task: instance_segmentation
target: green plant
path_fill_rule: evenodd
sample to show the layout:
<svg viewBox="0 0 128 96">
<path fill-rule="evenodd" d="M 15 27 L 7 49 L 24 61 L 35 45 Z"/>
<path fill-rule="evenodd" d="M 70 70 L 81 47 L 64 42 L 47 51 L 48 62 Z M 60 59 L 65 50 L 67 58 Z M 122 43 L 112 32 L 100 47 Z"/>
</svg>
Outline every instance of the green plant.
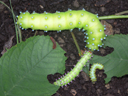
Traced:
<svg viewBox="0 0 128 96">
<path fill-rule="evenodd" d="M 128 39 L 128 35 L 118 34 L 114 35 L 112 35 L 108 36 L 106 40 L 102 42 L 106 45 L 104 46 L 107 46 L 113 48 L 114 50 L 113 52 L 105 56 L 101 57 L 102 56 L 93 55 L 93 57 L 90 61 L 90 63 L 96 63 L 96 62 L 100 63 L 104 65 L 104 73 L 108 76 L 105 79 L 105 83 L 108 83 L 111 79 L 113 76 L 120 77 L 125 75 L 128 74 L 128 69 L 127 71 L 128 65 L 128 53 L 127 55 L 128 51 L 128 47 L 127 43 Z"/>
<path fill-rule="evenodd" d="M 24 42 L 22 42 L 14 46 L 5 53 L 0 59 L 0 96 L 33 96 L 40 96 L 38 95 L 45 96 L 50 96 L 54 93 L 55 93 L 58 88 L 58 86 L 56 86 L 50 83 L 49 82 L 47 79 L 47 75 L 52 74 L 59 73 L 63 74 L 65 69 L 65 62 L 66 58 L 64 55 L 65 51 L 57 44 L 56 45 L 56 49 L 53 49 L 53 44 L 49 36 L 35 36 L 28 39 Z"/>
<path fill-rule="evenodd" d="M 47 75 L 52 74 L 59 73 L 63 74 L 65 69 L 65 62 L 66 58 L 64 55 L 65 52 L 61 49 L 57 43 L 55 47 L 53 46 L 55 42 L 51 41 L 50 37 L 48 36 L 35 36 L 28 39 L 24 42 L 22 42 L 14 46 L 5 53 L 0 59 L 0 91 L 1 89 L 0 95 L 3 96 L 20 96 L 18 95 L 25 96 L 30 96 L 35 95 L 35 96 L 39 95 L 50 96 L 58 90 L 59 86 L 54 86 L 59 84 L 54 83 L 52 85 L 47 79 Z M 112 34 L 110 37 L 109 35 L 105 41 L 103 41 L 104 47 L 106 46 L 113 47 L 114 51 L 110 54 L 106 56 L 102 57 L 101 56 L 97 56 L 93 54 L 93 59 L 89 61 L 92 63 L 96 63 L 96 62 L 100 63 L 104 65 L 105 74 L 107 74 L 107 78 L 105 79 L 105 83 L 107 83 L 110 81 L 111 77 L 115 76 L 120 77 L 128 73 L 127 66 L 128 68 L 127 61 L 128 63 L 127 57 L 128 59 L 127 51 L 128 51 L 127 47 L 128 35 L 116 35 L 112 36 Z M 128 15 L 124 16 L 120 15 L 119 16 L 113 15 L 109 16 L 107 16 L 97 17 L 100 19 L 104 19 L 123 18 L 128 18 Z M 88 54 L 81 58 L 77 65 L 78 67 L 78 64 L 86 63 L 88 61 L 86 60 L 81 60 L 86 57 L 90 60 L 90 52 L 88 52 Z M 95 71 L 95 70 L 92 70 L 93 74 L 93 76 Z M 89 39 L 94 37 L 90 35 L 90 38 Z M 78 72 L 76 73 L 79 74 L 78 70 L 74 72 Z M 83 65 L 79 67 L 82 69 Z M 74 42 L 78 45 L 76 41 Z M 75 78 L 76 74 L 75 76 L 71 79 Z M 90 29 L 88 29 L 88 33 Z M 96 80 L 95 75 L 94 77 Z M 70 71 L 73 72 L 75 71 Z M 68 83 L 70 82 L 69 80 Z"/>
<path fill-rule="evenodd" d="M 18 26 L 19 25 L 17 25 L 14 23 L 15 25 L 16 36 L 17 40 L 17 45 L 19 43 L 19 39 L 21 43 L 22 39 L 21 32 L 20 30 Z M 13 11 L 12 5 L 11 4 L 11 0 L 9 0 L 11 8 L 8 7 L 10 6 L 7 6 L 4 2 L 0 1 L 0 3 L 1 3 L 7 7 L 12 14 L 14 22 L 15 22 L 17 21 L 16 17 Z M 18 35 L 19 35 L 19 36 L 18 37 Z"/>
</svg>

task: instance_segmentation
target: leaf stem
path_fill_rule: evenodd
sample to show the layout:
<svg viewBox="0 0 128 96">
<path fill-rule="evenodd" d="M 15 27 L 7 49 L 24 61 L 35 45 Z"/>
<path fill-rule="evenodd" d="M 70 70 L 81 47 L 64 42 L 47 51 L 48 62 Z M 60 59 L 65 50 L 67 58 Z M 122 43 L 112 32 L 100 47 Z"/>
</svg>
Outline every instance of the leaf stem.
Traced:
<svg viewBox="0 0 128 96">
<path fill-rule="evenodd" d="M 128 9 L 127 11 L 123 11 L 115 14 L 115 15 L 119 15 L 126 14 L 128 13 Z"/>
<path fill-rule="evenodd" d="M 16 21 L 16 17 L 13 11 L 12 4 L 11 5 L 11 0 L 8 1 L 10 1 L 11 11 L 12 13 L 15 26 L 16 35 L 17 41 L 17 43 L 19 43 L 19 39 L 20 39 L 20 43 L 22 40 L 21 30 L 20 32 L 19 30 L 19 26 L 15 23 Z M 18 34 L 19 32 L 19 37 L 21 38 L 18 39 Z"/>
<path fill-rule="evenodd" d="M 106 19 L 119 19 L 124 18 L 128 18 L 128 15 L 110 15 L 108 16 L 101 16 L 100 15 L 99 20 Z"/>
<path fill-rule="evenodd" d="M 72 32 L 70 32 L 72 36 L 73 39 L 78 51 L 80 56 L 82 56 L 80 48 L 75 37 L 74 33 Z"/>
<path fill-rule="evenodd" d="M 15 15 L 13 11 L 13 9 L 11 5 L 11 0 L 9 0 L 10 2 L 11 10 L 9 6 L 4 3 L 5 2 L 0 1 L 0 3 L 7 7 L 11 12 L 12 14 L 15 26 L 16 35 L 17 41 L 17 43 L 19 43 L 18 34 L 19 32 L 20 42 L 22 41 L 21 31 L 20 33 L 18 25 L 15 24 L 16 19 Z"/>
</svg>

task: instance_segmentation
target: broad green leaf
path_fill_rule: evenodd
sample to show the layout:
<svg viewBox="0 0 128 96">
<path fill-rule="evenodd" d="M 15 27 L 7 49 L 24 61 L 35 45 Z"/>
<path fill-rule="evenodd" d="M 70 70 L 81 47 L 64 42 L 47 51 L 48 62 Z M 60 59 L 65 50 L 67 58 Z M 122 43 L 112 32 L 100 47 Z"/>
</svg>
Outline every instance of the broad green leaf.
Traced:
<svg viewBox="0 0 128 96">
<path fill-rule="evenodd" d="M 89 77 L 89 67 L 90 63 L 88 61 L 86 64 L 86 67 L 83 67 L 83 72 L 84 70 L 85 74 L 86 72 Z"/>
<path fill-rule="evenodd" d="M 53 44 L 49 36 L 35 36 L 26 40 L 25 42 L 21 42 L 21 43 L 14 46 L 10 49 L 1 57 L 0 62 L 0 96 L 50 96 L 55 93 L 58 89 L 59 87 L 52 84 L 47 80 L 47 75 L 57 73 L 57 72 L 63 74 L 65 69 L 65 62 L 66 58 L 64 55 L 65 51 L 62 50 L 58 44 L 57 45 L 56 49 L 53 49 Z"/>
<path fill-rule="evenodd" d="M 105 71 L 104 73 L 108 76 L 105 79 L 105 83 L 108 83 L 111 79 L 114 76 L 118 77 L 122 77 L 124 75 L 128 74 L 128 35 L 110 35 L 112 36 L 108 36 L 106 40 L 107 41 L 104 41 L 105 46 L 113 47 L 114 49 L 114 50 L 111 54 L 107 54 L 109 55 L 103 57 L 95 55 L 93 55 L 93 57 L 91 61 L 93 63 L 100 63 L 104 65 L 104 69 Z"/>
</svg>

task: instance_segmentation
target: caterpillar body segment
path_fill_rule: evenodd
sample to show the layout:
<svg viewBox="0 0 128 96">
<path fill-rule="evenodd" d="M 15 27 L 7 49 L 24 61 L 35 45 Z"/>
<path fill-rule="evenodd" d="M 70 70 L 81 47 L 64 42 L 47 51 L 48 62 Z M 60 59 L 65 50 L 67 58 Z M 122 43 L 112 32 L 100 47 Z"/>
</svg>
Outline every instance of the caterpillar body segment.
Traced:
<svg viewBox="0 0 128 96">
<path fill-rule="evenodd" d="M 86 42 L 87 42 L 86 47 L 87 47 L 93 51 L 94 50 L 99 50 L 99 47 L 102 47 L 102 40 L 105 38 L 104 27 L 100 22 L 97 16 L 98 15 L 96 15 L 84 10 L 69 10 L 65 12 L 58 12 L 58 11 L 55 13 L 48 13 L 46 12 L 42 13 L 38 13 L 34 12 L 30 14 L 29 12 L 20 13 L 20 15 L 18 17 L 17 25 L 18 24 L 23 28 L 21 29 L 26 29 L 31 28 L 33 30 L 44 30 L 46 32 L 51 30 L 61 32 L 61 30 L 68 30 L 72 31 L 75 28 L 82 29 L 83 27 L 83 31 L 87 30 L 86 35 L 87 35 L 86 38 L 87 39 Z"/>
<path fill-rule="evenodd" d="M 85 66 L 87 61 L 91 58 L 92 54 L 92 52 L 91 54 L 88 50 L 87 52 L 85 52 L 83 56 L 81 58 L 76 65 L 71 71 L 61 78 L 59 78 L 55 83 L 54 81 L 54 85 L 61 86 L 67 85 L 68 84 L 73 80 L 74 80 L 76 76 L 78 76 L 83 67 Z"/>
</svg>

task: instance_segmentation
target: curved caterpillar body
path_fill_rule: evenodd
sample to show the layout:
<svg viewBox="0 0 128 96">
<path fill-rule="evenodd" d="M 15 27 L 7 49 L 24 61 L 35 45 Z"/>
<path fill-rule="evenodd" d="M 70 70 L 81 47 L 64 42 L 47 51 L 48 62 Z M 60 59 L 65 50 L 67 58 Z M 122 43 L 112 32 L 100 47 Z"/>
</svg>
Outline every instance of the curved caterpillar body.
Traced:
<svg viewBox="0 0 128 96">
<path fill-rule="evenodd" d="M 93 53 L 91 53 L 88 51 L 87 53 L 86 51 L 82 57 L 71 71 L 61 78 L 59 78 L 55 83 L 54 81 L 54 85 L 62 86 L 65 85 L 69 84 L 76 76 L 78 76 L 83 67 L 84 65 L 85 67 L 86 62 L 91 58 L 91 54 Z"/>
<path fill-rule="evenodd" d="M 96 69 L 100 69 L 100 70 L 104 68 L 104 66 L 102 64 L 96 63 L 92 65 L 90 71 L 90 77 L 92 82 L 93 82 L 97 81 L 95 71 L 96 73 Z"/>
<path fill-rule="evenodd" d="M 85 38 L 88 40 L 84 41 L 88 43 L 87 44 L 85 47 L 87 47 L 93 51 L 93 50 L 97 50 L 100 48 L 98 48 L 99 46 L 102 47 L 102 40 L 105 39 L 104 27 L 100 22 L 98 18 L 98 16 L 84 10 L 79 10 L 77 11 L 73 10 L 69 10 L 65 12 L 58 12 L 58 11 L 55 13 L 49 13 L 45 12 L 41 14 L 33 12 L 31 15 L 29 12 L 20 13 L 20 15 L 16 17 L 18 17 L 17 25 L 18 23 L 22 29 L 32 28 L 30 29 L 35 30 L 45 30 L 45 32 L 52 30 L 58 30 L 56 31 L 61 32 L 61 30 L 67 30 L 67 29 L 71 31 L 75 28 L 79 28 L 79 29 L 83 28 L 82 32 L 83 31 L 87 30 Z"/>
</svg>

